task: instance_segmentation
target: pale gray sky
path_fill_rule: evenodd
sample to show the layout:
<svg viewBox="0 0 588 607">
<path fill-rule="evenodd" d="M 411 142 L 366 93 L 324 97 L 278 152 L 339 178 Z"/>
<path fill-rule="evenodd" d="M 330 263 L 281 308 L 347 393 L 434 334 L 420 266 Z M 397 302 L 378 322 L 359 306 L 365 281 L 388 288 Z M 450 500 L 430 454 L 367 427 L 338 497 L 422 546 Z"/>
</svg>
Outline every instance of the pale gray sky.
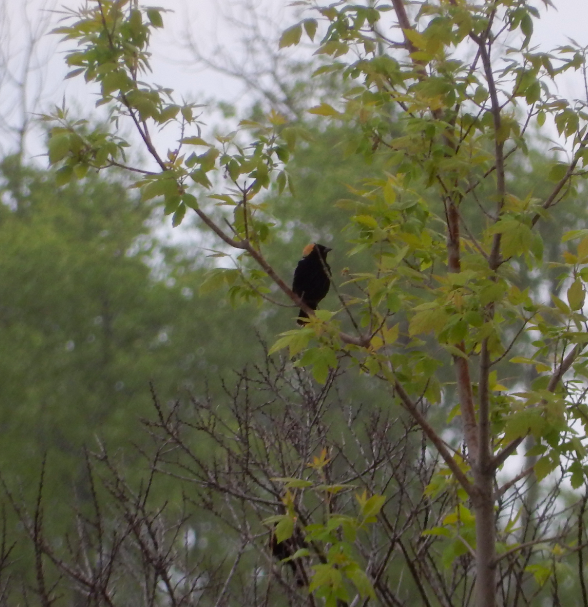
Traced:
<svg viewBox="0 0 588 607">
<path fill-rule="evenodd" d="M 225 37 L 230 31 L 226 25 L 226 16 L 239 17 L 231 12 L 231 0 L 154 0 L 153 4 L 167 8 L 174 12 L 167 15 L 170 28 L 158 38 L 156 48 L 168 57 L 173 57 L 173 41 L 181 38 L 188 26 L 197 34 L 197 38 L 203 51 L 212 51 L 218 44 L 230 53 L 234 43 L 230 36 Z M 556 9 L 545 10 L 541 1 L 536 0 L 535 4 L 541 9 L 541 20 L 535 22 L 536 40 L 544 50 L 550 50 L 556 46 L 567 44 L 569 37 L 582 45 L 588 46 L 588 0 L 551 0 Z M 158 62 L 156 68 L 161 69 L 161 75 L 173 76 L 175 81 L 205 94 L 212 90 L 228 100 L 239 99 L 240 92 L 235 91 L 235 83 L 209 71 L 200 72 L 197 76 L 190 77 L 186 83 L 185 71 L 169 62 Z M 275 26 L 284 29 L 293 23 L 285 7 L 290 4 L 289 0 L 256 0 L 255 4 L 260 7 L 265 18 L 271 19 Z"/>
<path fill-rule="evenodd" d="M 232 0 L 154 0 L 146 3 L 163 7 L 172 11 L 165 15 L 166 28 L 155 36 L 153 47 L 154 80 L 159 84 L 173 88 L 181 95 L 200 101 L 214 97 L 232 102 L 243 101 L 243 87 L 233 80 L 207 69 L 194 69 L 179 45 L 189 29 L 202 52 L 210 54 L 222 48 L 226 53 L 238 53 L 238 22 L 246 23 L 248 16 L 234 11 Z M 26 25 L 27 20 L 35 23 L 48 14 L 42 10 L 50 6 L 72 8 L 80 6 L 81 0 L 0 0 L 0 33 L 4 49 L 0 64 L 0 115 L 16 123 L 32 108 L 38 87 L 38 78 L 29 85 L 29 107 L 24 107 L 17 97 L 6 92 L 11 80 L 2 68 L 8 58 L 22 58 L 22 45 L 29 35 L 30 26 Z M 43 95 L 33 109 L 47 108 L 51 102 L 59 104 L 65 95 L 68 105 L 76 105 L 86 111 L 93 111 L 93 101 L 91 93 L 80 78 L 63 82 L 66 69 L 63 63 L 63 53 L 68 47 L 67 43 L 58 45 L 56 36 L 49 36 L 41 42 L 38 53 L 32 63 L 37 66 L 37 76 L 44 75 Z M 536 24 L 537 41 L 544 51 L 565 43 L 572 37 L 580 44 L 588 46 L 588 0 L 553 0 L 556 9 L 542 10 L 542 18 Z M 284 29 L 293 22 L 287 10 L 288 0 L 250 0 L 260 7 L 263 19 L 272 22 L 267 30 Z M 579 73 L 569 77 L 562 94 L 583 97 L 583 83 Z M 40 141 L 29 141 L 29 149 L 38 150 Z M 227 25 L 227 16 L 235 21 L 232 28 Z M 53 24 L 57 24 L 58 15 L 50 14 Z M 536 0 L 537 6 L 542 6 L 541 0 Z"/>
</svg>

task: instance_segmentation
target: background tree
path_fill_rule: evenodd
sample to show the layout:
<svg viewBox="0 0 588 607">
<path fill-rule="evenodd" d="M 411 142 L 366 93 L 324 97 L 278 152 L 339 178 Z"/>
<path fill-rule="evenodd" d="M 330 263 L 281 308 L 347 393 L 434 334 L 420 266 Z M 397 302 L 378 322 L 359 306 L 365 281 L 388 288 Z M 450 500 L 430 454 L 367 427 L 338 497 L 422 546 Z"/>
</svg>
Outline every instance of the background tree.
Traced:
<svg viewBox="0 0 588 607">
<path fill-rule="evenodd" d="M 202 254 L 195 258 L 169 245 L 164 248 L 149 231 L 148 220 L 155 210 L 129 195 L 121 180 L 107 182 L 93 174 L 81 182 L 56 190 L 54 173 L 20 165 L 18 157 L 7 157 L 1 165 L 0 241 L 4 259 L 0 267 L 1 302 L 0 360 L 3 446 L 0 452 L 3 479 L 13 487 L 20 482 L 29 498 L 33 494 L 43 455 L 48 453 L 47 485 L 55 502 L 51 528 L 57 536 L 69 525 L 69 499 L 73 486 L 83 496 L 87 490 L 83 448 L 96 445 L 97 436 L 113 450 L 141 440 L 136 431 L 139 418 L 149 410 L 149 383 L 156 385 L 164 402 L 189 389 L 195 396 L 222 390 L 214 369 L 223 368 L 226 372 L 246 362 L 248 353 L 223 346 L 225 330 L 244 341 L 252 308 L 230 312 L 230 306 L 220 307 L 213 296 L 197 295 L 206 270 Z"/>
</svg>

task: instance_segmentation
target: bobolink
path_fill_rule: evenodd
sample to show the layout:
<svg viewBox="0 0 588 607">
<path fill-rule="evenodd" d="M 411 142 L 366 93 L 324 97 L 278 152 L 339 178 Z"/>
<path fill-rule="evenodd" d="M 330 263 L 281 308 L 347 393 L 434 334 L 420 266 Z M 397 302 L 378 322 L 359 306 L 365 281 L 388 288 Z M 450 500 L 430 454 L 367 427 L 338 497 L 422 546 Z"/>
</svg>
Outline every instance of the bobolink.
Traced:
<svg viewBox="0 0 588 607">
<path fill-rule="evenodd" d="M 331 274 L 330 267 L 326 261 L 326 256 L 332 249 L 320 244 L 311 243 L 304 248 L 303 253 L 303 258 L 299 261 L 295 270 L 292 289 L 303 301 L 311 309 L 316 310 L 319 303 L 328 293 L 330 286 L 330 278 Z M 308 318 L 308 314 L 301 308 L 297 322 L 301 325 L 304 324 L 304 318 Z"/>
<path fill-rule="evenodd" d="M 278 543 L 274 530 L 272 530 L 270 537 L 270 549 L 274 557 L 279 561 L 286 559 L 294 555 L 299 549 L 304 547 L 304 539 L 302 534 L 298 528 L 294 528 L 293 536 Z M 305 585 L 304 567 L 300 559 L 287 561 L 287 565 L 291 568 L 297 586 L 301 587 Z"/>
</svg>

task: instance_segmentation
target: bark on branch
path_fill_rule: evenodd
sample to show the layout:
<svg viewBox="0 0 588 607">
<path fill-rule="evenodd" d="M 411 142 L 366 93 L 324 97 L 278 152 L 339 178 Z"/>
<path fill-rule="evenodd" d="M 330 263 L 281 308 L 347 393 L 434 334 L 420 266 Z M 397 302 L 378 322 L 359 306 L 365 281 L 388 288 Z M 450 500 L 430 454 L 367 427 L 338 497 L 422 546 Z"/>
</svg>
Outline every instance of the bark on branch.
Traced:
<svg viewBox="0 0 588 607">
<path fill-rule="evenodd" d="M 472 484 L 453 457 L 444 442 L 423 415 L 399 382 L 395 382 L 394 387 L 404 406 L 413 417 L 425 434 L 434 445 L 440 455 L 457 480 L 467 493 L 471 496 L 474 491 Z"/>
</svg>

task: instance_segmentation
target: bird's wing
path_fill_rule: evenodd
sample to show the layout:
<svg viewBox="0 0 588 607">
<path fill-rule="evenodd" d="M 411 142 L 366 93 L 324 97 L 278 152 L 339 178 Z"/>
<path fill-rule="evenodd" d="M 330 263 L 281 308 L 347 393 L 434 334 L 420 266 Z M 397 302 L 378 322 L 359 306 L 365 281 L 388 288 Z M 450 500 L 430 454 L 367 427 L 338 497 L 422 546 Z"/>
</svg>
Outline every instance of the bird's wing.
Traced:
<svg viewBox="0 0 588 607">
<path fill-rule="evenodd" d="M 303 260 L 300 260 L 294 272 L 292 290 L 301 297 L 304 288 L 302 284 L 303 278 L 302 274 L 303 270 Z"/>
</svg>

